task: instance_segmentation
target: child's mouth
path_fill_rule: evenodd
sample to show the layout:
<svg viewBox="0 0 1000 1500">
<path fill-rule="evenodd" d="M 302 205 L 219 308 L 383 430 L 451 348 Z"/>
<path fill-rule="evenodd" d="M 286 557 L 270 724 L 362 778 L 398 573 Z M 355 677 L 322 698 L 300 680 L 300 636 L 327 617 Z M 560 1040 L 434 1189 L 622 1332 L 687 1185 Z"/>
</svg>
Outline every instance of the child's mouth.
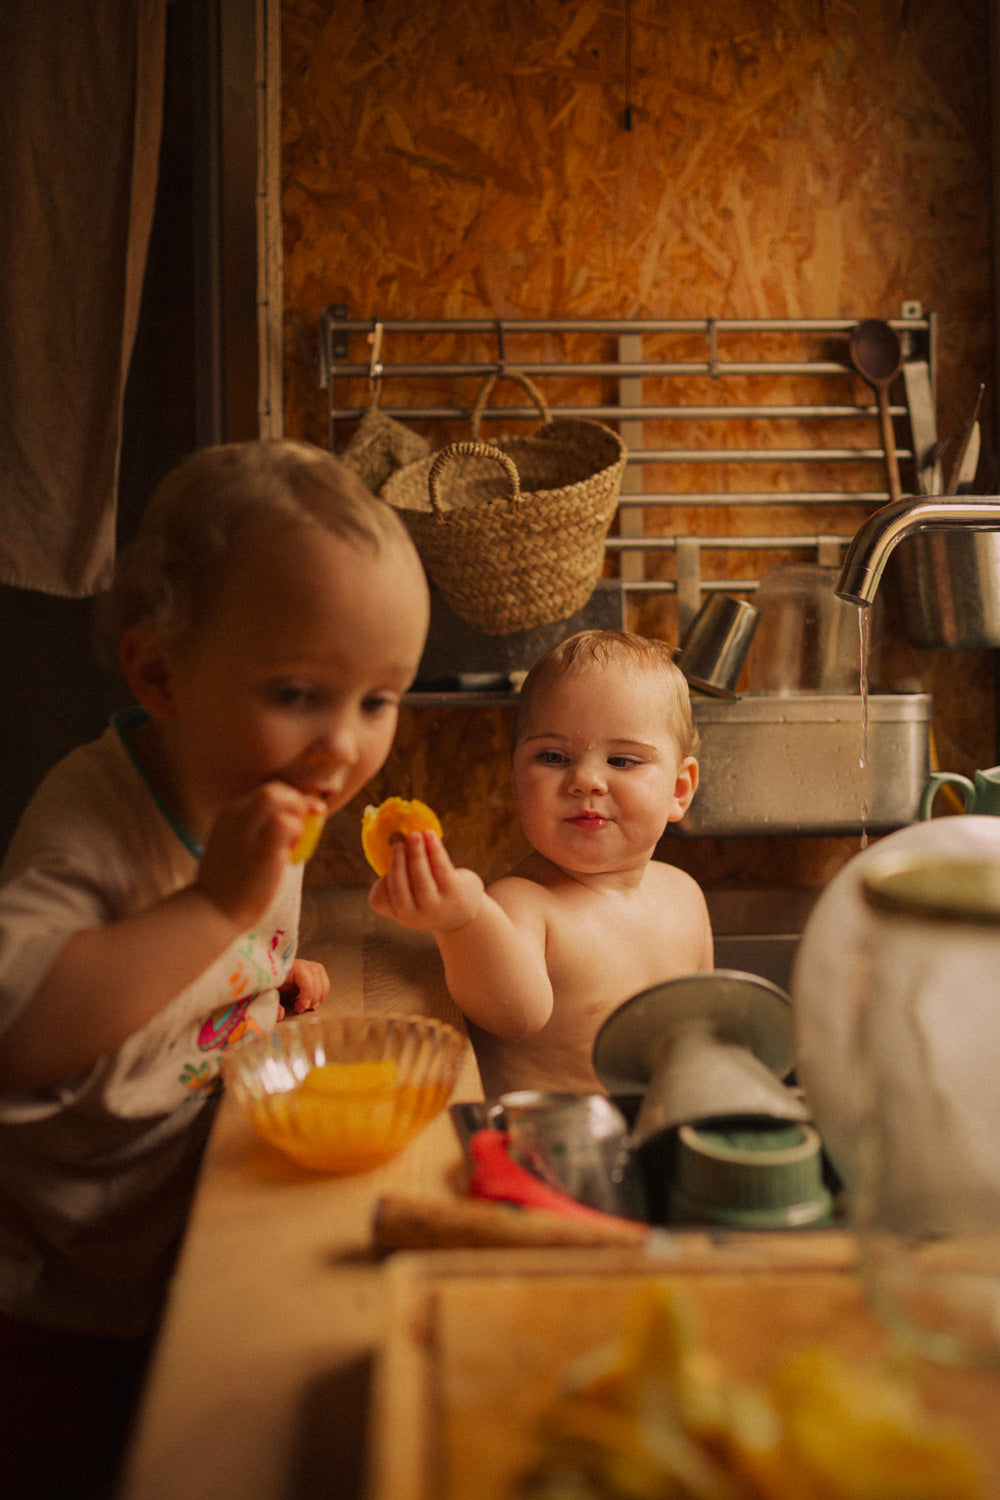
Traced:
<svg viewBox="0 0 1000 1500">
<path fill-rule="evenodd" d="M 607 818 L 597 813 L 581 813 L 566 819 L 572 826 L 584 829 L 594 829 L 603 827 L 609 822 Z"/>
<path fill-rule="evenodd" d="M 324 787 L 304 782 L 292 782 L 303 795 L 314 797 L 326 805 L 328 812 L 333 810 L 340 792 L 340 787 Z"/>
</svg>

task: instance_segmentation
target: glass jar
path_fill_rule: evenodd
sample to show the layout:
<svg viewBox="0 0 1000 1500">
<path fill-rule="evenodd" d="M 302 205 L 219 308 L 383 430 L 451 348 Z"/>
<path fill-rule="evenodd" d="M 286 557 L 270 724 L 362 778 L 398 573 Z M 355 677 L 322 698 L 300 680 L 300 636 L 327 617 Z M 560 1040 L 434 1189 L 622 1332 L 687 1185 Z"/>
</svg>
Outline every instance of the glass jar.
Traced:
<svg viewBox="0 0 1000 1500">
<path fill-rule="evenodd" d="M 857 607 L 842 601 L 835 593 L 840 569 L 815 564 L 789 565 L 779 564 L 769 569 L 762 578 L 754 600 L 761 619 L 747 660 L 748 690 L 753 695 L 856 694 L 860 692 L 860 639 Z"/>
</svg>

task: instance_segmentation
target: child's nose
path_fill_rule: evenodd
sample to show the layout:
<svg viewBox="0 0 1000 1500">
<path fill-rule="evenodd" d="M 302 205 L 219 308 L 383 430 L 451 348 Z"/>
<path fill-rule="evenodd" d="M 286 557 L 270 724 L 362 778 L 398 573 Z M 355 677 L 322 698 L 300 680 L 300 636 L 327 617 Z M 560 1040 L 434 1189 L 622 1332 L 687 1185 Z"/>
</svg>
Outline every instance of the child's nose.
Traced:
<svg viewBox="0 0 1000 1500">
<path fill-rule="evenodd" d="M 605 791 L 607 786 L 605 770 L 603 761 L 589 758 L 578 762 L 571 767 L 570 782 L 572 791 L 586 794 Z"/>
<path fill-rule="evenodd" d="M 332 759 L 339 763 L 352 763 L 358 759 L 360 739 L 356 717 L 348 712 L 330 716 L 326 721 L 317 742 L 317 748 Z"/>
</svg>

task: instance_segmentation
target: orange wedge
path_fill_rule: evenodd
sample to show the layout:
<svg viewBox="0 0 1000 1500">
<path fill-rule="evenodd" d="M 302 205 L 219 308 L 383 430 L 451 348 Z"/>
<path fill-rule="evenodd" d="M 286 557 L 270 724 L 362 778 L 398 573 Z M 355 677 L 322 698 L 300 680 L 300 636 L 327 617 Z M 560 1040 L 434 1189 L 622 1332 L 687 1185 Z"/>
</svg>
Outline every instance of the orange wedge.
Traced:
<svg viewBox="0 0 1000 1500">
<path fill-rule="evenodd" d="M 368 806 L 363 813 L 361 834 L 364 853 L 369 863 L 378 875 L 383 876 L 389 868 L 392 845 L 412 832 L 433 831 L 440 837 L 443 833 L 441 822 L 431 808 L 418 799 L 408 800 L 391 796 L 378 806 Z"/>
<path fill-rule="evenodd" d="M 325 816 L 314 812 L 309 812 L 305 816 L 301 833 L 291 849 L 289 857 L 292 863 L 304 862 L 311 858 L 317 846 L 326 821 Z"/>
</svg>

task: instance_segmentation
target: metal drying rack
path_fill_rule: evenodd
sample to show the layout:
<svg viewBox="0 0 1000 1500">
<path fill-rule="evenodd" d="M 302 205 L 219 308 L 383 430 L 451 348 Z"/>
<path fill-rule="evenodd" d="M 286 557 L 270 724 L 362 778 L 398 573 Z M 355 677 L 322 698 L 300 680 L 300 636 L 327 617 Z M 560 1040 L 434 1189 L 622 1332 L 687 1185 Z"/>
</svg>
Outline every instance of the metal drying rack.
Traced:
<svg viewBox="0 0 1000 1500">
<path fill-rule="evenodd" d="M 319 383 L 328 395 L 328 446 L 338 452 L 374 397 L 379 410 L 426 433 L 434 448 L 466 436 L 476 389 L 489 374 L 516 368 L 540 387 L 554 415 L 593 419 L 617 427 L 629 451 L 617 519 L 605 549 L 625 598 L 637 603 L 648 595 L 674 595 L 681 634 L 708 590 L 752 595 L 758 586 L 761 557 L 809 557 L 835 566 L 861 515 L 889 500 L 875 397 L 850 365 L 849 337 L 858 319 L 387 319 L 352 317 L 348 306 L 327 306 L 320 319 Z M 909 300 L 889 323 L 899 337 L 907 366 L 921 366 L 932 403 L 936 372 L 936 320 Z M 843 507 L 844 529 L 773 534 L 767 528 L 779 506 L 805 513 Z M 908 379 L 903 403 L 891 405 L 899 463 L 920 468 Z M 489 406 L 483 421 L 538 422 L 538 411 L 522 404 Z M 786 487 L 803 467 L 827 481 L 816 488 Z M 719 476 L 713 489 L 691 483 L 691 475 Z M 797 441 L 775 443 L 775 428 Z"/>
</svg>

